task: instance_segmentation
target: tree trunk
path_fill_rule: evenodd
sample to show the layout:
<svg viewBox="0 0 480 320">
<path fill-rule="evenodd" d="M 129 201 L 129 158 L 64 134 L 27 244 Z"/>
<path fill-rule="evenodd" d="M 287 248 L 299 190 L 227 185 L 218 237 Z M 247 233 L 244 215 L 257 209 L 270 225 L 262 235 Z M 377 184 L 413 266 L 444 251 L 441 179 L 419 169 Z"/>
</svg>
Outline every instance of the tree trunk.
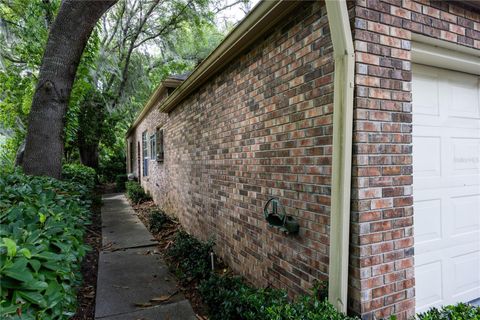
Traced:
<svg viewBox="0 0 480 320">
<path fill-rule="evenodd" d="M 81 56 L 92 31 L 99 19 L 117 0 L 88 1 L 66 0 L 62 2 L 57 16 L 51 27 L 40 70 L 38 83 L 33 98 L 29 119 L 23 166 L 25 173 L 32 175 L 44 175 L 56 178 L 61 178 L 61 167 L 64 144 L 63 134 L 68 103 L 76 72 Z"/>
<path fill-rule="evenodd" d="M 91 145 L 79 143 L 79 150 L 81 162 L 82 164 L 92 168 L 97 169 L 99 165 L 99 161 L 98 144 L 89 144 Z"/>
<path fill-rule="evenodd" d="M 92 168 L 97 169 L 99 165 L 99 155 L 98 151 L 100 142 L 102 138 L 104 130 L 104 123 L 106 110 L 105 109 L 105 101 L 99 92 L 91 92 L 83 102 L 80 107 L 78 118 L 78 129 L 77 134 L 78 148 L 79 150 L 81 163 Z"/>
</svg>

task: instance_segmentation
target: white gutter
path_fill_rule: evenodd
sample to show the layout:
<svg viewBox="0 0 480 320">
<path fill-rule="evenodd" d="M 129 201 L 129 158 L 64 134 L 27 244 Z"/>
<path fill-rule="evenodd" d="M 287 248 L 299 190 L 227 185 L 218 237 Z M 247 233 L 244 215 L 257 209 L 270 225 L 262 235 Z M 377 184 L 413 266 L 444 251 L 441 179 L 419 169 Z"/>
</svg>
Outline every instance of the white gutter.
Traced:
<svg viewBox="0 0 480 320">
<path fill-rule="evenodd" d="M 340 311 L 347 312 L 349 241 L 350 206 L 352 150 L 353 102 L 354 78 L 354 66 L 355 60 L 353 43 L 346 0 L 326 0 L 326 5 L 329 24 L 334 51 L 335 67 L 334 98 L 333 129 L 332 192 L 331 200 L 329 280 L 328 300 Z"/>
</svg>

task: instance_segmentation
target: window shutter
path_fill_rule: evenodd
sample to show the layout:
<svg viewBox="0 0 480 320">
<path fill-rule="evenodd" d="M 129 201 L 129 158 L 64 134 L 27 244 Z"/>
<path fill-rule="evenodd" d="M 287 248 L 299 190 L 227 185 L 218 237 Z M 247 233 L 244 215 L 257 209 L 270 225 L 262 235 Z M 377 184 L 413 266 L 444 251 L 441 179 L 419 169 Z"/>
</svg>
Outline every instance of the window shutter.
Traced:
<svg viewBox="0 0 480 320">
<path fill-rule="evenodd" d="M 157 161 L 162 162 L 164 161 L 164 134 L 162 129 L 157 129 L 157 133 L 156 131 L 157 137 L 157 153 L 156 157 Z"/>
</svg>

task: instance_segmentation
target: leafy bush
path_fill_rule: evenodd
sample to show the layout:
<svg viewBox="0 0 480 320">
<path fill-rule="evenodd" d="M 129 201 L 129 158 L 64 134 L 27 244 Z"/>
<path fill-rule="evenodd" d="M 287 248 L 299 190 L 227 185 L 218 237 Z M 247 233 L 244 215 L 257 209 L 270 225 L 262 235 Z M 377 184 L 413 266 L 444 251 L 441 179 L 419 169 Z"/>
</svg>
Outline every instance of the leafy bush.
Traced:
<svg viewBox="0 0 480 320">
<path fill-rule="evenodd" d="M 127 179 L 127 174 L 118 174 L 120 175 L 116 175 L 115 180 L 115 188 L 117 192 L 121 192 L 125 190 L 125 183 L 127 182 L 128 178 Z"/>
<path fill-rule="evenodd" d="M 240 297 L 249 289 L 239 277 L 218 276 L 214 274 L 205 280 L 201 282 L 198 289 L 204 303 L 208 306 L 210 315 L 212 320 L 219 319 L 235 319 L 239 318 L 239 315 L 242 308 L 242 302 Z"/>
<path fill-rule="evenodd" d="M 271 288 L 259 289 L 250 286 L 239 277 L 223 276 L 218 275 L 211 270 L 210 255 L 214 242 L 201 242 L 184 232 L 179 232 L 176 236 L 173 243 L 167 251 L 167 256 L 172 262 L 177 275 L 183 283 L 193 280 L 199 281 L 198 289 L 203 301 L 209 307 L 210 320 L 224 320 L 231 319 L 254 320 L 260 319 L 265 320 L 351 320 L 358 319 L 346 316 L 336 310 L 325 298 L 325 290 L 326 286 L 323 282 L 316 285 L 312 296 L 308 295 L 303 296 L 293 302 L 289 301 L 286 291 Z"/>
<path fill-rule="evenodd" d="M 418 314 L 416 319 L 425 320 L 476 320 L 480 319 L 480 307 L 476 307 L 464 303 L 460 303 L 456 305 L 445 306 L 439 309 L 435 308 L 430 309 L 426 312 Z"/>
<path fill-rule="evenodd" d="M 0 278 L 0 319 L 20 319 L 66 319 L 75 313 L 76 305 L 76 288 L 80 282 L 80 263 L 88 248 L 83 243 L 84 230 L 89 218 L 89 191 L 85 186 L 44 177 L 30 177 L 17 171 L 11 174 L 0 174 Z"/>
<path fill-rule="evenodd" d="M 268 319 L 266 311 L 268 306 L 288 303 L 286 291 L 270 289 L 257 289 L 249 286 L 239 277 L 223 276 L 212 274 L 209 278 L 201 282 L 199 286 L 199 291 L 204 302 L 209 308 L 210 319 L 214 320 L 233 319 Z"/>
<path fill-rule="evenodd" d="M 71 164 L 67 164 L 63 165 L 62 172 L 62 176 L 64 180 L 72 182 L 81 184 L 85 186 L 92 191 L 95 186 L 97 178 L 96 173 L 94 169 L 81 164 L 73 163 Z"/>
<path fill-rule="evenodd" d="M 320 299 L 315 295 L 304 295 L 292 302 L 285 301 L 284 303 L 279 302 L 268 305 L 263 312 L 261 319 L 276 320 L 357 320 L 360 318 L 354 317 L 350 317 L 336 310 L 334 306 L 325 299 Z M 248 319 L 255 319 L 253 318 L 245 318 Z"/>
<path fill-rule="evenodd" d="M 259 289 L 249 286 L 238 277 L 212 275 L 211 277 L 201 282 L 199 286 L 199 291 L 204 302 L 209 308 L 210 319 L 214 320 L 227 319 L 235 319 L 254 320 L 258 319 L 273 320 L 341 320 L 356 319 L 344 315 L 338 312 L 325 298 L 321 297 L 320 292 L 322 287 L 316 287 L 312 296 L 306 295 L 302 296 L 293 302 L 289 301 L 286 291 L 282 290 L 267 288 L 268 289 Z"/>
<path fill-rule="evenodd" d="M 183 231 L 177 232 L 177 234 L 172 245 L 167 249 L 166 256 L 177 263 L 175 272 L 182 282 L 187 282 L 194 279 L 204 279 L 208 277 L 212 271 L 211 270 L 211 262 L 210 253 L 214 245 L 213 241 L 205 242 L 201 242 Z"/>
<path fill-rule="evenodd" d="M 121 154 L 114 154 L 106 155 L 100 154 L 100 162 L 98 171 L 102 181 L 105 182 L 115 182 L 116 177 L 126 172 L 126 162 L 125 155 Z"/>
<path fill-rule="evenodd" d="M 154 210 L 150 213 L 149 222 L 150 231 L 154 232 L 158 232 L 162 229 L 164 225 L 170 222 L 171 220 L 162 210 L 158 209 L 157 209 L 155 210 Z"/>
<path fill-rule="evenodd" d="M 137 204 L 142 202 L 151 200 L 151 197 L 146 193 L 145 192 L 142 187 L 138 182 L 133 181 L 129 181 L 125 183 L 126 187 L 126 192 L 127 196 L 133 203 Z"/>
</svg>

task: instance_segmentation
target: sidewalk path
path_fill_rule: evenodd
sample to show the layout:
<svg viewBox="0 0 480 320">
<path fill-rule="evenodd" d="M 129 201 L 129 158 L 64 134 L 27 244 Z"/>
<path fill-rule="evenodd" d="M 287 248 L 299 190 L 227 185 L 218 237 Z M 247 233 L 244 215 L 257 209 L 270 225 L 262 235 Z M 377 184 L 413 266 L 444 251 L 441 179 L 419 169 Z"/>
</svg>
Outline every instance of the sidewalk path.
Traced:
<svg viewBox="0 0 480 320">
<path fill-rule="evenodd" d="M 168 269 L 163 260 L 155 251 L 156 241 L 135 214 L 123 194 L 109 194 L 103 196 L 102 217 L 102 248 L 99 259 L 96 301 L 95 319 L 116 320 L 140 319 L 145 320 L 192 320 L 196 319 L 195 315 L 190 304 L 178 290 L 175 279 L 169 274 Z"/>
</svg>

